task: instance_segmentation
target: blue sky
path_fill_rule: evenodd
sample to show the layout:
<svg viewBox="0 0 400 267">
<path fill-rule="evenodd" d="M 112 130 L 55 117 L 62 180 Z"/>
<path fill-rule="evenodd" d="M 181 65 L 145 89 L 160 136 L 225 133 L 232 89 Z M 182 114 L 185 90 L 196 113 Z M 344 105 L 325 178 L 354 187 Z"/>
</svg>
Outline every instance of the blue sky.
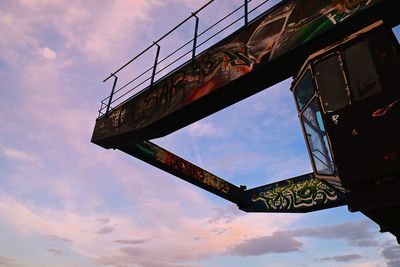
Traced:
<svg viewBox="0 0 400 267">
<path fill-rule="evenodd" d="M 116 150 L 105 150 L 90 142 L 100 100 L 108 94 L 111 85 L 100 82 L 105 76 L 148 45 L 206 2 L 190 0 L 131 0 L 87 1 L 25 0 L 0 0 L 0 155 L 0 266 L 20 267 L 81 266 L 155 267 L 301 266 L 399 266 L 400 252 L 393 236 L 379 233 L 378 226 L 359 213 L 352 214 L 344 207 L 306 214 L 249 214 L 239 211 L 234 205 Z M 245 184 L 251 187 L 310 172 L 311 168 L 287 80 L 273 87 L 155 142 L 236 184 Z M 231 7 L 232 2 L 220 0 L 215 10 L 222 12 Z M 176 39 L 168 43 L 173 48 Z M 209 20 L 218 14 L 213 12 Z"/>
</svg>

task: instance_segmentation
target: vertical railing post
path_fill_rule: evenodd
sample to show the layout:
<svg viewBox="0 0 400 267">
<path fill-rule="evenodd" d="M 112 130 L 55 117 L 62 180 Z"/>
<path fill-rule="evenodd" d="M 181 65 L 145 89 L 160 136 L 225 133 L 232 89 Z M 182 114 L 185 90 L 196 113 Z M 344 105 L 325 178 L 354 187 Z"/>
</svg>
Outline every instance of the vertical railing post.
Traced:
<svg viewBox="0 0 400 267">
<path fill-rule="evenodd" d="M 156 73 L 156 69 L 157 67 L 158 61 L 160 50 L 160 45 L 158 43 L 154 42 L 152 43 L 157 46 L 157 50 L 154 63 L 153 70 L 152 74 L 151 79 L 150 87 L 154 86 L 153 85 Z"/>
<path fill-rule="evenodd" d="M 192 58 L 193 61 L 196 55 L 197 41 L 198 34 L 199 18 L 195 15 L 197 14 L 193 13 L 192 14 L 195 18 L 195 27 L 193 43 Z"/>
<path fill-rule="evenodd" d="M 245 15 L 244 13 L 245 24 L 247 27 L 248 23 L 248 0 L 244 0 L 244 11 Z"/>
<path fill-rule="evenodd" d="M 118 78 L 116 75 L 112 74 L 113 77 L 114 75 L 114 81 L 111 93 L 109 99 L 106 111 L 106 114 L 108 114 L 108 112 L 109 112 L 112 101 L 112 100 L 114 93 Z"/>
<path fill-rule="evenodd" d="M 99 117 L 104 114 L 102 113 L 103 111 L 104 103 L 105 102 L 101 101 L 101 106 L 99 110 L 99 113 L 98 117 Z"/>
</svg>

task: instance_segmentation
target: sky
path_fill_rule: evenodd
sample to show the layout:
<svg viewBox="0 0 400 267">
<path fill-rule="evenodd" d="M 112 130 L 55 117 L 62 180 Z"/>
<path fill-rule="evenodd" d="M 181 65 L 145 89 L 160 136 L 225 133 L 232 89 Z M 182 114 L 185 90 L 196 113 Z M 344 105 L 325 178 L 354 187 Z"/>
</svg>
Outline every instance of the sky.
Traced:
<svg viewBox="0 0 400 267">
<path fill-rule="evenodd" d="M 360 213 L 351 213 L 344 207 L 304 214 L 246 214 L 232 204 L 117 150 L 106 150 L 90 142 L 100 101 L 109 93 L 111 83 L 101 83 L 107 75 L 161 36 L 206 2 L 197 0 L 69 0 L 0 0 L 0 266 L 15 267 L 78 267 L 82 266 L 153 267 L 318 266 L 400 266 L 400 249 L 392 235 L 379 232 L 379 227 Z M 251 187 L 277 181 L 310 172 L 311 167 L 289 87 L 291 81 L 287 80 L 245 100 L 163 138 L 153 141 L 236 185 L 245 184 Z M 212 13 L 201 20 L 203 28 L 213 18 L 231 8 L 232 1 L 220 0 Z M 179 37 L 166 44 L 166 48 L 174 48 Z"/>
</svg>

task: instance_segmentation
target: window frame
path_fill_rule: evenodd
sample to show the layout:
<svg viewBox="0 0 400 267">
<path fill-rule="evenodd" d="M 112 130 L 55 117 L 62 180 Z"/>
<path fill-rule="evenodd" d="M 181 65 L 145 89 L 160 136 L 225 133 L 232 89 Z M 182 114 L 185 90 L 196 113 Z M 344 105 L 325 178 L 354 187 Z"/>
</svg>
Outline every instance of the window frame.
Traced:
<svg viewBox="0 0 400 267">
<path fill-rule="evenodd" d="M 335 161 L 331 143 L 329 135 L 326 130 L 326 126 L 323 119 L 323 112 L 320 100 L 318 96 L 314 95 L 300 113 L 299 112 L 299 117 L 303 131 L 303 134 L 307 147 L 314 172 L 318 176 L 324 176 L 331 177 L 336 176 L 337 170 L 335 163 Z M 322 121 L 321 122 L 324 128 L 324 135 L 326 138 L 326 142 L 321 137 L 321 140 L 327 150 L 329 154 L 333 169 L 331 174 L 321 173 L 317 168 L 316 162 L 315 158 L 319 159 L 314 154 L 311 148 L 311 144 L 308 137 L 308 133 L 306 127 L 303 117 L 304 113 L 310 106 L 314 100 L 315 100 L 321 113 L 321 117 Z M 316 132 L 321 131 L 321 129 L 317 128 L 313 125 L 307 125 L 311 128 L 316 128 Z M 325 155 L 320 151 L 321 154 Z"/>
<path fill-rule="evenodd" d="M 292 91 L 296 108 L 299 114 L 306 108 L 314 97 L 318 95 L 317 90 L 317 86 L 316 86 L 314 74 L 310 64 L 307 64 L 307 67 L 301 71 L 300 75 L 296 78 L 295 83 L 292 85 L 293 91 Z M 297 88 L 297 87 L 302 79 L 308 71 L 310 72 L 312 80 L 314 87 L 314 93 L 311 95 L 309 100 L 305 103 L 304 102 L 304 106 L 300 109 L 295 92 Z"/>
<path fill-rule="evenodd" d="M 351 105 L 354 103 L 359 103 L 364 101 L 372 97 L 374 97 L 380 94 L 382 94 L 383 90 L 381 78 L 380 74 L 375 61 L 376 61 L 370 47 L 369 40 L 367 39 L 363 39 L 359 40 L 355 41 L 357 42 L 352 42 L 347 45 L 342 49 L 341 48 L 340 53 L 342 57 L 343 67 L 346 77 L 347 83 L 347 87 L 349 90 Z M 356 100 L 354 90 L 356 90 L 351 87 L 350 80 L 350 74 L 348 66 L 348 62 L 346 55 L 346 51 L 351 48 L 362 43 L 366 44 L 370 53 L 371 62 L 376 76 L 375 78 L 379 85 L 379 92 L 376 93 L 372 95 Z"/>
<path fill-rule="evenodd" d="M 310 63 L 313 74 L 315 71 L 315 66 L 322 61 L 332 56 L 336 55 L 338 59 L 339 63 L 339 67 L 344 81 L 345 86 L 344 90 L 346 91 L 347 99 L 347 105 L 341 108 L 330 111 L 326 109 L 324 105 L 321 104 L 324 103 L 323 98 L 321 92 L 321 86 L 318 81 L 315 75 L 314 82 L 316 86 L 316 92 L 319 97 L 322 110 L 324 114 L 330 114 L 347 107 L 352 105 L 352 99 L 351 97 L 349 85 L 348 78 L 346 71 L 344 67 L 344 63 L 343 56 L 341 51 L 342 49 L 337 50 L 336 48 L 336 50 L 326 54 L 314 61 Z"/>
<path fill-rule="evenodd" d="M 325 177 L 328 179 L 337 179 L 337 167 L 336 167 L 334 155 L 330 138 L 328 132 L 326 132 L 326 126 L 323 120 L 322 122 L 325 129 L 325 134 L 327 141 L 327 147 L 329 155 L 330 153 L 331 160 L 333 164 L 333 174 L 320 174 L 317 170 L 313 154 L 310 146 L 310 142 L 308 140 L 307 134 L 304 122 L 302 118 L 304 112 L 310 105 L 314 99 L 317 99 L 317 103 L 320 109 L 322 115 L 326 112 L 321 105 L 321 100 L 318 88 L 316 84 L 315 76 L 314 75 L 314 71 L 310 63 L 307 63 L 299 74 L 295 79 L 294 83 L 292 85 L 293 90 L 292 91 L 295 104 L 298 113 L 300 124 L 302 128 L 303 137 L 307 148 L 309 157 L 313 171 L 317 177 Z M 314 92 L 311 96 L 309 100 L 304 105 L 300 111 L 295 92 L 299 83 L 304 76 L 308 72 L 306 71 L 310 71 L 314 88 Z"/>
</svg>

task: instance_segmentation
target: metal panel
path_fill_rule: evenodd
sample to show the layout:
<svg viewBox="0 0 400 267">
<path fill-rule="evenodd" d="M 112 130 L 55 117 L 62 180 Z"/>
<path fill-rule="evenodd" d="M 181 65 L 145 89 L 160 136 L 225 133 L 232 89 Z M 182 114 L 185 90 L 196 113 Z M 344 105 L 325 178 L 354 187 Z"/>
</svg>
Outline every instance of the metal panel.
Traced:
<svg viewBox="0 0 400 267">
<path fill-rule="evenodd" d="M 313 174 L 304 175 L 263 186 L 245 191 L 248 205 L 248 207 L 242 209 L 247 212 L 281 212 L 296 213 L 309 212 L 344 205 L 346 204 L 346 195 L 338 190 L 327 182 L 326 181 L 315 178 Z"/>
<path fill-rule="evenodd" d="M 181 158 L 149 141 L 144 141 L 121 148 L 119 149 L 150 164 L 176 176 L 186 181 L 198 186 L 219 196 L 239 205 L 244 201 L 244 190 L 222 179 L 211 173 L 204 170 L 188 161 Z"/>
</svg>

